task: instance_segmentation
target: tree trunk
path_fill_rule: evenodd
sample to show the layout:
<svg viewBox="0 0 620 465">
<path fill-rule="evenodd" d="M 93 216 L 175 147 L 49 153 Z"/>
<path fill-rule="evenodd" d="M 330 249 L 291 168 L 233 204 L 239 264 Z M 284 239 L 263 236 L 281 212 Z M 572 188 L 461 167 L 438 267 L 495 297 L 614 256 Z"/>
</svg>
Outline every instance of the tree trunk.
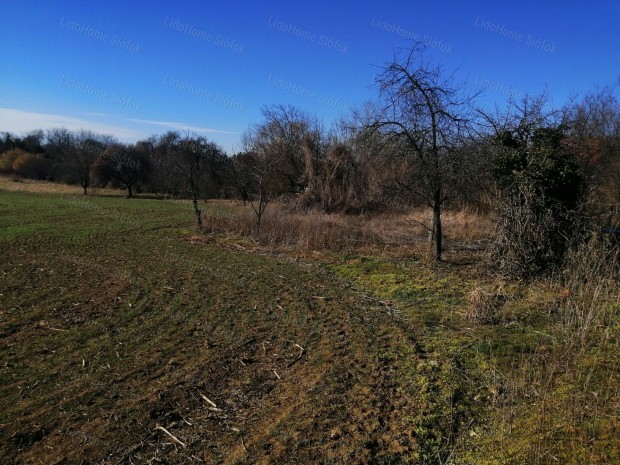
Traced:
<svg viewBox="0 0 620 465">
<path fill-rule="evenodd" d="M 192 193 L 193 205 L 197 223 L 197 228 L 202 230 L 203 226 L 201 212 L 198 203 L 198 192 L 197 185 L 198 183 L 194 175 L 198 172 L 199 166 L 199 158 L 195 158 L 190 166 L 189 181 L 190 186 Z"/>
<path fill-rule="evenodd" d="M 127 186 L 127 194 L 126 198 L 129 199 L 133 198 L 133 193 L 132 186 L 133 185 L 129 184 Z"/>
<path fill-rule="evenodd" d="M 198 228 L 202 230 L 203 226 L 201 215 L 201 211 L 198 206 L 198 200 L 197 195 L 195 191 L 192 192 L 193 196 L 193 203 L 195 215 L 196 215 L 197 225 Z"/>
<path fill-rule="evenodd" d="M 258 210 L 256 211 L 257 223 L 257 236 L 260 237 L 261 223 L 261 222 L 263 211 L 262 205 L 263 201 L 263 197 L 261 192 L 259 199 Z"/>
<path fill-rule="evenodd" d="M 88 167 L 87 170 L 82 172 L 81 181 L 81 186 L 83 187 L 84 191 L 84 195 L 87 195 L 87 191 L 90 186 L 90 174 L 88 170 L 90 170 L 90 167 Z"/>
<path fill-rule="evenodd" d="M 442 257 L 442 235 L 441 212 L 441 190 L 437 189 L 434 194 L 433 199 L 432 243 L 434 246 L 434 260 L 440 261 Z"/>
</svg>

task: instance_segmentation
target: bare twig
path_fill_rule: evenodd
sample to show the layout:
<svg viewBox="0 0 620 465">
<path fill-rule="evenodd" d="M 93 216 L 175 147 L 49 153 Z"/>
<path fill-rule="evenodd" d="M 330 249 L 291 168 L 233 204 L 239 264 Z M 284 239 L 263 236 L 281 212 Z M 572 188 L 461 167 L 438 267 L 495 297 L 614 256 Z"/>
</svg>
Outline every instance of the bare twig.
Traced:
<svg viewBox="0 0 620 465">
<path fill-rule="evenodd" d="M 160 425 L 157 425 L 156 428 L 157 429 L 162 431 L 167 435 L 176 443 L 185 448 L 187 447 L 186 444 L 179 439 L 171 433 L 165 428 Z"/>
<path fill-rule="evenodd" d="M 49 330 L 63 332 L 67 332 L 69 331 L 65 329 L 52 327 L 48 327 Z"/>
<path fill-rule="evenodd" d="M 218 408 L 217 407 L 216 403 L 215 403 L 211 400 L 201 393 L 200 395 L 203 399 L 204 400 L 208 403 L 214 408 Z"/>
</svg>

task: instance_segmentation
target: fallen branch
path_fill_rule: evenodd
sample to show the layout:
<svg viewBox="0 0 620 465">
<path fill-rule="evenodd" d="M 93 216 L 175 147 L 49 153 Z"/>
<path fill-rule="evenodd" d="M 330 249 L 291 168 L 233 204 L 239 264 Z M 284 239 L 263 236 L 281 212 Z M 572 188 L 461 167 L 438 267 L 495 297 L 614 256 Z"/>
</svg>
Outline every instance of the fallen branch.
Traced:
<svg viewBox="0 0 620 465">
<path fill-rule="evenodd" d="M 214 408 L 217 408 L 217 405 L 211 400 L 204 395 L 202 394 L 200 394 L 201 397 Z"/>
<path fill-rule="evenodd" d="M 167 435 L 176 443 L 185 448 L 187 447 L 185 443 L 184 443 L 171 433 L 165 428 L 160 425 L 157 425 L 156 428 L 157 429 L 162 431 Z"/>
</svg>

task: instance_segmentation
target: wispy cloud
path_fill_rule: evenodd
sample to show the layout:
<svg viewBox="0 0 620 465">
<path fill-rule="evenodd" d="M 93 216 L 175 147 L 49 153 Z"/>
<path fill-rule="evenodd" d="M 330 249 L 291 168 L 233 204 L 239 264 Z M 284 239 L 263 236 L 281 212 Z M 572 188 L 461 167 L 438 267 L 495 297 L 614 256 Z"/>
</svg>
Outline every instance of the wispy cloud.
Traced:
<svg viewBox="0 0 620 465">
<path fill-rule="evenodd" d="M 38 129 L 51 129 L 61 127 L 74 131 L 78 131 L 82 129 L 90 130 L 94 132 L 114 135 L 119 139 L 125 141 L 136 141 L 144 135 L 137 131 L 121 127 L 103 124 L 83 119 L 60 115 L 32 112 L 23 110 L 0 107 L 0 131 L 5 131 L 15 133 L 20 133 L 27 132 Z"/>
<path fill-rule="evenodd" d="M 147 124 L 166 127 L 183 131 L 187 130 L 200 133 L 210 133 L 233 134 L 237 134 L 234 132 L 210 128 L 207 128 L 189 125 L 185 123 L 175 122 L 154 121 L 150 120 L 134 119 L 127 119 L 129 121 Z"/>
</svg>

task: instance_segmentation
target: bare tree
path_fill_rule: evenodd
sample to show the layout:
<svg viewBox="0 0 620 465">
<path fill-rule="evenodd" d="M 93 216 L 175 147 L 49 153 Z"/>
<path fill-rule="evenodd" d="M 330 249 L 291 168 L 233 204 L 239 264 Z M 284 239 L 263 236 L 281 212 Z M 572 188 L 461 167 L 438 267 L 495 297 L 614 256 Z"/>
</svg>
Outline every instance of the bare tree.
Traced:
<svg viewBox="0 0 620 465">
<path fill-rule="evenodd" d="M 126 199 L 133 198 L 133 191 L 134 187 L 139 186 L 146 180 L 151 170 L 151 165 L 149 157 L 149 153 L 153 149 L 144 141 L 133 145 L 114 144 L 107 148 L 98 158 L 93 167 L 93 171 L 94 177 L 98 179 L 99 183 L 104 184 L 110 180 L 114 180 L 120 183 L 127 191 Z"/>
<path fill-rule="evenodd" d="M 115 143 L 115 139 L 111 136 L 98 134 L 88 131 L 82 130 L 76 136 L 77 145 L 76 150 L 71 150 L 66 158 L 68 167 L 74 174 L 77 178 L 84 191 L 84 195 L 87 195 L 88 189 L 92 182 L 92 170 L 97 158 L 103 154 L 108 147 Z"/>
<path fill-rule="evenodd" d="M 237 181 L 242 188 L 244 194 L 250 203 L 256 219 L 257 235 L 260 235 L 262 219 L 267 207 L 272 200 L 285 191 L 286 185 L 286 180 L 278 170 L 276 169 L 266 153 L 248 152 L 239 154 L 234 157 L 234 165 Z"/>
<path fill-rule="evenodd" d="M 264 121 L 252 126 L 243 134 L 242 142 L 246 152 L 235 156 L 235 170 L 242 195 L 249 200 L 256 215 L 258 233 L 260 233 L 261 220 L 268 204 L 276 197 L 286 192 L 299 193 L 305 190 L 314 172 L 315 160 L 319 159 L 324 150 L 323 129 L 317 120 L 306 113 L 292 106 L 277 105 L 263 108 Z"/>
<path fill-rule="evenodd" d="M 325 151 L 325 142 L 323 138 L 323 129 L 318 120 L 307 113 L 293 106 L 277 105 L 269 107 L 263 107 L 262 112 L 265 121 L 252 126 L 243 134 L 242 142 L 246 151 L 253 152 L 270 161 L 272 168 L 278 171 L 281 176 L 286 178 L 288 183 L 287 190 L 294 193 L 302 192 L 308 185 L 307 173 L 308 151 L 303 148 L 310 149 L 311 155 L 316 159 L 321 158 Z"/>
<path fill-rule="evenodd" d="M 620 80 L 616 86 L 608 87 L 586 94 L 583 99 L 570 108 L 570 135 L 571 141 L 588 164 L 590 174 L 597 188 L 598 197 L 606 204 L 616 204 L 615 209 L 620 202 L 620 99 L 617 94 L 620 89 Z"/>
<path fill-rule="evenodd" d="M 591 92 L 585 95 L 582 100 L 574 105 L 571 109 L 570 115 L 572 124 L 572 134 L 583 137 L 609 137 L 620 138 L 620 102 L 617 95 L 620 88 L 620 79 L 615 86 L 608 86 L 596 91 Z"/>
<path fill-rule="evenodd" d="M 203 137 L 188 133 L 184 136 L 175 131 L 171 131 L 162 135 L 154 141 L 153 163 L 156 167 L 156 177 L 155 184 L 167 194 L 177 197 L 191 198 L 198 229 L 203 228 L 202 213 L 199 207 L 199 198 L 207 198 L 211 171 L 224 171 L 226 166 L 230 167 L 231 161 L 220 147 Z"/>
<path fill-rule="evenodd" d="M 203 225 L 202 220 L 202 213 L 198 204 L 199 197 L 205 193 L 205 181 L 206 177 L 205 168 L 209 160 L 219 157 L 225 157 L 223 151 L 214 143 L 201 136 L 191 135 L 189 133 L 182 139 L 178 139 L 173 145 L 169 145 L 169 161 L 173 170 L 174 176 L 181 180 L 183 190 L 187 192 L 191 197 L 198 228 L 202 229 Z"/>
<path fill-rule="evenodd" d="M 152 161 L 154 169 L 149 181 L 152 186 L 157 192 L 162 193 L 173 198 L 180 198 L 186 193 L 183 177 L 178 175 L 177 170 L 175 166 L 177 157 L 179 152 L 178 147 L 183 136 L 178 131 L 169 131 L 158 136 L 153 136 L 153 144 L 154 148 L 152 156 Z"/>
<path fill-rule="evenodd" d="M 404 158 L 406 162 L 395 180 L 399 187 L 422 199 L 432 211 L 432 224 L 430 228 L 430 242 L 435 260 L 440 260 L 442 256 L 442 208 L 459 177 L 462 166 L 459 155 L 460 148 L 471 132 L 473 97 L 462 96 L 461 90 L 453 85 L 453 77 L 444 75 L 440 67 L 432 67 L 419 58 L 423 47 L 417 45 L 406 52 L 402 59 L 397 55 L 386 65 L 376 79 L 380 94 L 373 121 L 366 125 L 366 132 L 379 132 L 394 156 Z"/>
<path fill-rule="evenodd" d="M 101 135 L 85 130 L 75 133 L 63 128 L 55 128 L 46 132 L 46 151 L 57 163 L 57 175 L 66 181 L 72 183 L 77 182 L 83 188 L 83 192 L 86 196 L 91 183 L 91 171 L 95 162 L 114 141 L 111 136 Z"/>
</svg>

